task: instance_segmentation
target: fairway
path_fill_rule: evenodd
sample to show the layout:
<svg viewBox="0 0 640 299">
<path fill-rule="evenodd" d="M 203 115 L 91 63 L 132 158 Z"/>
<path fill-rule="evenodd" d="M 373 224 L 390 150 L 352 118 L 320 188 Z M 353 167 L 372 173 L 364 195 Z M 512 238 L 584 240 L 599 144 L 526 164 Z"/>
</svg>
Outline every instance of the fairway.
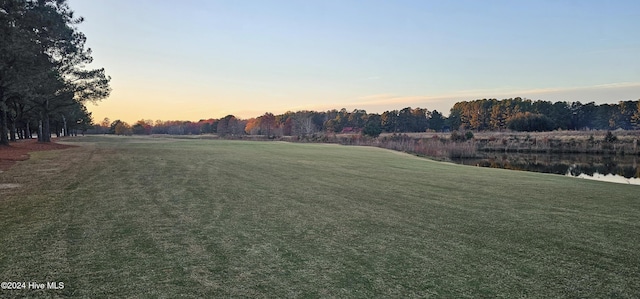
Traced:
<svg viewBox="0 0 640 299">
<path fill-rule="evenodd" d="M 62 290 L 0 290 L 0 297 L 76 297 L 99 298 L 128 297 L 174 298 L 251 297 L 507 297 L 611 297 L 632 298 L 640 296 L 640 186 L 623 185 L 544 174 L 465 166 L 437 162 L 374 147 L 351 147 L 323 144 L 98 136 L 66 139 L 77 147 L 59 151 L 36 152 L 0 175 L 0 194 L 0 281 L 64 282 Z"/>
</svg>

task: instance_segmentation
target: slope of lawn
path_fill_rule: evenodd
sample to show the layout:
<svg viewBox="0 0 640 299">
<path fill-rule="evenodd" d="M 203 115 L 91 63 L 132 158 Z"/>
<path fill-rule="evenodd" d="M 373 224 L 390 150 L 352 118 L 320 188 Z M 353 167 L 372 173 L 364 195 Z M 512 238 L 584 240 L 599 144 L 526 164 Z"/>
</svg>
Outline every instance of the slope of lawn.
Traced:
<svg viewBox="0 0 640 299">
<path fill-rule="evenodd" d="M 0 290 L 0 297 L 76 297 L 99 298 L 126 297 L 198 298 L 217 297 L 537 297 L 640 297 L 640 187 L 576 179 L 553 175 L 461 166 L 427 160 L 378 148 L 272 142 L 161 139 L 126 137 L 80 137 L 68 140 L 79 147 L 59 151 L 39 152 L 0 174 L 0 236 L 0 281 L 65 282 L 62 290 Z"/>
</svg>

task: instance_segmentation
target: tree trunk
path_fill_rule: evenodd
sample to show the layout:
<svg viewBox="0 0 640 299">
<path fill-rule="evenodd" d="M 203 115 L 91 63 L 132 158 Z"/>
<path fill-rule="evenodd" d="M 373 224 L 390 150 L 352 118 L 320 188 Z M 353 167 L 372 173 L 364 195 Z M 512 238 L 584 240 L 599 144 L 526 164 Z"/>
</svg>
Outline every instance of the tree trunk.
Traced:
<svg viewBox="0 0 640 299">
<path fill-rule="evenodd" d="M 15 121 L 14 119 L 11 123 L 9 131 L 10 135 L 10 141 L 16 142 L 16 128 Z"/>
<path fill-rule="evenodd" d="M 43 138 L 42 135 L 43 137 L 43 127 L 42 123 L 43 123 L 41 119 L 38 122 L 38 142 L 42 142 Z"/>
<path fill-rule="evenodd" d="M 42 137 L 41 142 L 51 142 L 51 138 L 50 119 L 49 114 L 45 112 L 43 115 L 42 128 Z"/>
<path fill-rule="evenodd" d="M 7 128 L 7 113 L 0 105 L 0 145 L 9 145 L 8 135 Z"/>
<path fill-rule="evenodd" d="M 69 136 L 68 128 L 66 119 L 64 115 L 62 115 L 63 125 L 63 136 Z"/>
</svg>

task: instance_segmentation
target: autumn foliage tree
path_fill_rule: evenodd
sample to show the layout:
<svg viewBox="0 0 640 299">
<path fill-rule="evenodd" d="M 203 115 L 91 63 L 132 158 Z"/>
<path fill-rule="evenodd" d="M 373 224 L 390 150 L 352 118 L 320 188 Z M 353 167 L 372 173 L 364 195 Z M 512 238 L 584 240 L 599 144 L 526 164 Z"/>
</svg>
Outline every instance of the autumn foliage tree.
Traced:
<svg viewBox="0 0 640 299">
<path fill-rule="evenodd" d="M 631 118 L 631 122 L 634 129 L 640 129 L 640 99 L 636 104 L 636 108 Z"/>
<path fill-rule="evenodd" d="M 271 113 L 267 112 L 259 118 L 259 123 L 261 130 L 261 132 L 265 135 L 269 137 L 271 136 L 276 125 L 276 121 L 275 116 Z"/>
<path fill-rule="evenodd" d="M 245 131 L 247 134 L 254 135 L 258 135 L 260 132 L 260 119 L 258 118 L 250 118 L 252 119 L 248 119 L 245 127 Z"/>
</svg>

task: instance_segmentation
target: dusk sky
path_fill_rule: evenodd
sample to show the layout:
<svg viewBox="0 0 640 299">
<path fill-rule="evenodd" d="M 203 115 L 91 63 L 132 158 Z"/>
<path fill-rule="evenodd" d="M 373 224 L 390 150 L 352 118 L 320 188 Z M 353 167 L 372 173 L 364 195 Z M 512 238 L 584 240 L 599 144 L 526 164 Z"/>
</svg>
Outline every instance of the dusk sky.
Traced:
<svg viewBox="0 0 640 299">
<path fill-rule="evenodd" d="M 605 103 L 640 99 L 640 1 L 591 1 L 587 0 L 519 1 L 331 1 L 247 1 L 69 0 L 70 7 L 86 21 L 78 27 L 86 35 L 95 59 L 91 67 L 104 67 L 112 79 L 112 95 L 97 105 L 87 104 L 97 123 L 105 117 L 132 123 L 140 119 L 191 120 L 218 118 L 231 114 L 241 118 L 255 117 L 268 112 L 279 114 L 291 110 L 363 109 L 377 113 L 412 106 L 448 113 L 454 102 L 473 99 L 519 97 L 555 101 L 560 100 Z"/>
</svg>

